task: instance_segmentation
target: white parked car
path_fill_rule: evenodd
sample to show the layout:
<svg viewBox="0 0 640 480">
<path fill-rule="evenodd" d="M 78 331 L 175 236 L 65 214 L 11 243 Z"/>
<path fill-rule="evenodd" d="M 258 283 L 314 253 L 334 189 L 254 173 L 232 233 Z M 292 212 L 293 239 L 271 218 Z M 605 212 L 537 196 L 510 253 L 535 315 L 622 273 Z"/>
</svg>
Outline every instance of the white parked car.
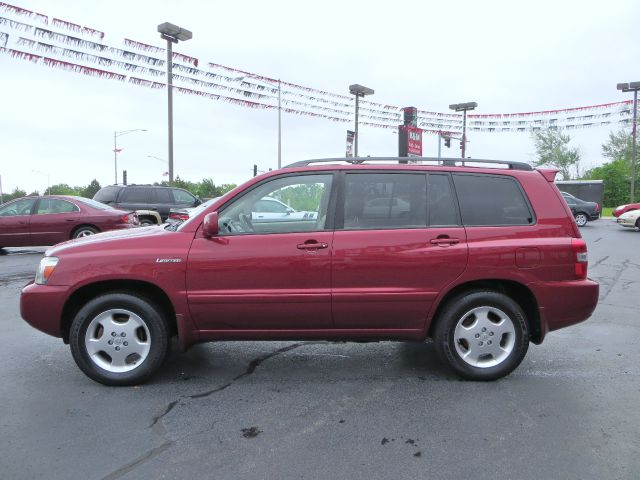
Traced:
<svg viewBox="0 0 640 480">
<path fill-rule="evenodd" d="M 317 219 L 317 212 L 309 211 L 297 211 L 288 205 L 272 197 L 264 197 L 255 203 L 251 215 L 252 222 L 287 221 L 312 220 Z"/>
<path fill-rule="evenodd" d="M 640 231 L 640 210 L 632 210 L 622 214 L 618 217 L 616 221 L 620 226 L 629 228 L 633 228 Z"/>
</svg>

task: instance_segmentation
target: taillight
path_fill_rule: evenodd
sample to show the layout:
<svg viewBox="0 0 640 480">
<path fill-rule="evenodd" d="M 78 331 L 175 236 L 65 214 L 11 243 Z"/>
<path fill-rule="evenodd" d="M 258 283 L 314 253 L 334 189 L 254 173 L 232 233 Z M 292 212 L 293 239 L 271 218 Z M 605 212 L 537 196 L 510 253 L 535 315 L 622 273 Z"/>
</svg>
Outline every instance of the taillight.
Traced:
<svg viewBox="0 0 640 480">
<path fill-rule="evenodd" d="M 572 241 L 572 249 L 574 253 L 575 257 L 575 273 L 577 278 L 582 279 L 587 279 L 588 259 L 587 246 L 585 241 L 579 237 L 578 239 L 574 238 Z"/>
<path fill-rule="evenodd" d="M 189 215 L 185 213 L 181 213 L 171 212 L 169 216 L 170 219 L 185 221 L 189 219 Z"/>
<path fill-rule="evenodd" d="M 600 205 L 597 203 L 596 202 L 595 208 L 595 212 L 598 213 L 600 212 Z"/>
<path fill-rule="evenodd" d="M 136 214 L 128 214 L 121 217 L 121 219 L 122 223 L 131 224 L 135 225 L 139 223 L 138 218 Z"/>
</svg>

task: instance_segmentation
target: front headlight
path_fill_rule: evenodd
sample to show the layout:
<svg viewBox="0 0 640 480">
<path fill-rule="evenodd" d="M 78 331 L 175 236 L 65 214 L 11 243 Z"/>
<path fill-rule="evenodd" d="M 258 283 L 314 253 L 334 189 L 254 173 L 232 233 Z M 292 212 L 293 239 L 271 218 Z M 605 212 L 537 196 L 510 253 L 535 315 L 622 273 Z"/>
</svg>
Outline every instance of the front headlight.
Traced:
<svg viewBox="0 0 640 480">
<path fill-rule="evenodd" d="M 46 285 L 50 277 L 53 273 L 55 268 L 58 263 L 59 259 L 56 257 L 45 257 L 41 259 L 37 272 L 36 271 L 35 283 L 41 285 Z"/>
</svg>

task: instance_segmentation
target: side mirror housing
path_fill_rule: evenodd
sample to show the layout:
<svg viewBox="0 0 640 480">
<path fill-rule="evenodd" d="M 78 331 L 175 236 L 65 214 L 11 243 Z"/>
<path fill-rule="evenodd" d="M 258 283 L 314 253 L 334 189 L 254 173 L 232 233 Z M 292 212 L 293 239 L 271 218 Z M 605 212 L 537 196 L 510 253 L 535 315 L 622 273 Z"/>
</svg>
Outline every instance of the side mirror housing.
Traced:
<svg viewBox="0 0 640 480">
<path fill-rule="evenodd" d="M 217 235 L 219 231 L 218 224 L 218 212 L 213 212 L 206 215 L 203 222 L 203 234 L 206 238 L 210 238 Z"/>
</svg>

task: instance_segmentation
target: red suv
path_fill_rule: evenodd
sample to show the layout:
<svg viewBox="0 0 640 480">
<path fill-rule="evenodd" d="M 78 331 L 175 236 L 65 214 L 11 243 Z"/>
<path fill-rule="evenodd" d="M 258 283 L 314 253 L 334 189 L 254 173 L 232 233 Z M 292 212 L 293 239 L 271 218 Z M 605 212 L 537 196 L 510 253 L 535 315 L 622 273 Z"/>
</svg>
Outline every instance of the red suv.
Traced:
<svg viewBox="0 0 640 480">
<path fill-rule="evenodd" d="M 441 358 L 465 379 L 492 380 L 508 374 L 521 363 L 530 342 L 540 344 L 548 332 L 586 320 L 596 308 L 599 285 L 587 278 L 587 249 L 566 202 L 553 182 L 556 170 L 534 170 L 527 164 L 514 162 L 411 159 L 367 159 L 305 161 L 256 177 L 217 200 L 180 225 L 100 234 L 58 245 L 45 252 L 34 281 L 21 291 L 21 314 L 32 326 L 69 343 L 76 363 L 92 380 L 111 385 L 140 384 L 160 368 L 169 350 L 170 338 L 176 334 L 182 350 L 198 342 L 227 340 L 306 339 L 374 341 L 379 340 L 423 341 L 431 337 Z M 267 197 L 313 215 L 255 221 L 256 204 Z"/>
</svg>

